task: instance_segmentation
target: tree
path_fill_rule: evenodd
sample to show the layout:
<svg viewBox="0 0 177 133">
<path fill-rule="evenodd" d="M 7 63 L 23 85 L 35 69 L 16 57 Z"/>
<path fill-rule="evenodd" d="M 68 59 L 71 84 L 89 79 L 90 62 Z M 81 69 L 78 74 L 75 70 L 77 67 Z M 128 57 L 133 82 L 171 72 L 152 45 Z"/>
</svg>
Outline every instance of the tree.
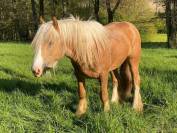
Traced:
<svg viewBox="0 0 177 133">
<path fill-rule="evenodd" d="M 121 1 L 122 0 L 117 0 L 117 1 L 113 9 L 111 9 L 111 5 L 110 0 L 106 0 L 106 5 L 108 17 L 108 22 L 113 22 L 113 20 L 114 14 L 119 5 L 120 5 Z"/>
<path fill-rule="evenodd" d="M 62 15 L 60 15 L 64 18 L 66 15 L 67 17 L 67 8 L 69 4 L 68 0 L 61 0 L 62 11 Z"/>
<path fill-rule="evenodd" d="M 177 48 L 177 1 L 175 0 L 166 0 L 165 5 L 166 3 L 166 22 L 167 30 L 168 46 L 170 48 Z"/>
<path fill-rule="evenodd" d="M 100 1 L 98 0 L 92 0 L 92 2 L 94 5 L 94 14 L 97 21 L 99 21 L 99 11 Z"/>
<path fill-rule="evenodd" d="M 100 22 L 106 24 L 108 19 L 108 23 L 113 21 L 113 18 L 116 22 L 117 20 L 122 21 L 129 21 L 134 23 L 140 30 L 149 29 L 153 28 L 144 28 L 146 21 L 150 23 L 149 21 L 152 16 L 151 13 L 147 7 L 150 6 L 145 2 L 149 0 L 0 0 L 0 40 L 10 40 L 15 41 L 20 40 L 25 41 L 32 38 L 36 31 L 38 27 L 39 21 L 39 16 L 45 17 L 49 21 L 54 14 L 58 18 L 69 16 L 70 13 L 74 16 L 79 16 L 82 20 L 87 20 L 93 16 L 95 16 L 95 19 Z"/>
<path fill-rule="evenodd" d="M 33 17 L 34 26 L 36 31 L 37 31 L 38 27 L 38 22 L 36 9 L 36 5 L 35 0 L 31 0 L 32 11 Z"/>
<path fill-rule="evenodd" d="M 50 0 L 51 8 L 51 14 L 52 16 L 56 16 L 56 0 Z"/>
<path fill-rule="evenodd" d="M 43 19 L 44 17 L 44 0 L 39 0 L 39 17 L 40 15 Z"/>
</svg>

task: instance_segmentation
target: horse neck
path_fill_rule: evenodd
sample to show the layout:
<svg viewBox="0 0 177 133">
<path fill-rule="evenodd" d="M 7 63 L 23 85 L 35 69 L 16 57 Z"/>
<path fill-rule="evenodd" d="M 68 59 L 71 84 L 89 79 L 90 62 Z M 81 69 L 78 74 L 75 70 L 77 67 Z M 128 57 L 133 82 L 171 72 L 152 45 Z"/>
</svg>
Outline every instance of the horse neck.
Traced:
<svg viewBox="0 0 177 133">
<path fill-rule="evenodd" d="M 75 53 L 74 52 L 74 48 L 70 45 L 71 46 L 65 45 L 65 56 L 71 59 L 76 60 L 74 57 Z"/>
</svg>

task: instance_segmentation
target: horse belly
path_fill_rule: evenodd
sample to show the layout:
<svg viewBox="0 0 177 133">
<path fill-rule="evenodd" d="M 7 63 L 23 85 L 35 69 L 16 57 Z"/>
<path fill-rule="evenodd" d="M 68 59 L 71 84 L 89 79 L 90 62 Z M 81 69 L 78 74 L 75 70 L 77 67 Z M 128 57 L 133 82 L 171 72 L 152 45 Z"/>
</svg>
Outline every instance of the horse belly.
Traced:
<svg viewBox="0 0 177 133">
<path fill-rule="evenodd" d="M 94 72 L 90 70 L 85 70 L 83 71 L 82 71 L 85 76 L 91 78 L 98 78 L 100 74 L 96 72 Z"/>
</svg>

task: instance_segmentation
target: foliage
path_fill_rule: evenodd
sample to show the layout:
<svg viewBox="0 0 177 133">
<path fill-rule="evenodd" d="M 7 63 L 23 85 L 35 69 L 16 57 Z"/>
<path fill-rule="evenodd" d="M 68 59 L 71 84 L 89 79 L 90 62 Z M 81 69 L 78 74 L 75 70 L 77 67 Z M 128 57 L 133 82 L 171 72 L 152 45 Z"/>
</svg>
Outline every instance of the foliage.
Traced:
<svg viewBox="0 0 177 133">
<path fill-rule="evenodd" d="M 166 23 L 164 19 L 157 18 L 159 19 L 155 19 L 157 20 L 155 21 L 154 24 L 157 30 L 157 33 L 167 33 L 166 30 L 166 25 L 165 27 Z"/>
<path fill-rule="evenodd" d="M 136 23 L 136 25 L 139 30 L 141 34 L 156 34 L 157 33 L 157 29 L 154 24 L 155 23 L 145 22 L 143 23 Z"/>
<path fill-rule="evenodd" d="M 126 21 L 135 22 L 133 23 L 148 21 L 152 18 L 154 17 L 154 13 L 152 11 L 149 6 L 149 4 L 147 0 L 123 0 L 121 4 L 119 9 L 117 11 L 117 19 L 122 21 Z"/>
<path fill-rule="evenodd" d="M 0 3 L 0 29 L 1 31 L 0 40 L 11 40 L 15 39 L 16 40 L 20 40 L 25 41 L 23 40 L 28 40 L 28 36 L 30 29 L 28 26 L 32 24 L 31 21 L 29 21 L 31 18 L 31 10 L 29 6 L 30 4 L 30 2 L 25 0 L 16 1 L 16 2 L 13 0 L 1 0 Z"/>
<path fill-rule="evenodd" d="M 64 59 L 59 63 L 55 73 L 51 72 L 38 79 L 33 76 L 31 72 L 32 50 L 30 46 L 11 43 L 0 43 L 0 53 L 1 58 L 0 63 L 0 113 L 1 111 L 0 120 L 0 131 L 3 132 L 77 132 L 106 132 L 110 133 L 119 132 L 177 132 L 177 98 L 176 100 L 177 94 L 176 84 L 177 78 L 177 51 L 164 48 L 159 48 L 161 45 L 166 46 L 165 42 L 154 43 L 161 40 L 159 39 L 164 37 L 154 35 L 154 39 L 153 42 L 143 43 L 142 57 L 140 66 L 141 84 L 141 92 L 145 106 L 143 114 L 138 114 L 133 111 L 131 106 L 128 102 L 123 105 L 111 105 L 111 111 L 104 114 L 99 96 L 99 84 L 96 80 L 88 79 L 87 82 L 87 88 L 89 104 L 89 108 L 87 114 L 81 118 L 76 118 L 74 114 L 78 100 L 77 91 L 77 85 L 71 64 L 68 59 Z M 110 95 L 112 90 L 112 84 L 109 84 Z"/>
<path fill-rule="evenodd" d="M 120 21 L 129 21 L 135 24 L 138 28 L 141 33 L 147 33 L 152 34 L 157 33 L 157 29 L 154 24 L 154 23 L 150 21 L 155 17 L 155 15 L 151 8 L 150 8 L 148 0 L 124 0 L 121 5 L 119 9 L 117 10 L 117 14 L 118 14 L 115 19 L 116 21 L 116 19 Z"/>
<path fill-rule="evenodd" d="M 155 43 L 156 42 L 160 43 L 161 42 L 167 42 L 167 35 L 165 34 L 141 34 L 142 42 L 146 43 L 151 42 Z"/>
<path fill-rule="evenodd" d="M 39 18 L 40 14 L 40 0 L 34 0 L 34 5 L 36 12 L 36 17 L 34 17 L 33 13 L 31 0 L 0 0 L 0 29 L 1 33 L 0 36 L 0 40 L 13 40 L 18 41 L 16 40 L 24 41 L 31 40 L 35 33 L 36 25 L 39 25 L 37 18 Z M 161 31 L 163 28 L 161 20 L 159 19 L 158 23 L 152 24 L 151 20 L 154 16 L 154 14 L 149 7 L 148 0 L 121 0 L 118 8 L 113 15 L 115 21 L 129 21 L 137 25 L 142 33 L 146 32 L 153 33 Z M 47 1 L 49 0 L 44 0 L 44 17 L 46 21 L 51 20 L 51 16 L 55 9 L 55 13 L 58 19 L 60 19 L 63 17 L 67 17 L 71 14 L 78 16 L 86 21 L 90 18 L 94 19 L 94 0 L 55 0 Z M 99 17 L 101 23 L 106 24 L 108 20 L 107 19 L 107 13 L 105 1 L 100 0 L 99 11 Z M 110 5 L 113 9 L 116 4 L 117 0 L 110 0 Z M 35 18 L 35 22 L 34 19 Z"/>
</svg>

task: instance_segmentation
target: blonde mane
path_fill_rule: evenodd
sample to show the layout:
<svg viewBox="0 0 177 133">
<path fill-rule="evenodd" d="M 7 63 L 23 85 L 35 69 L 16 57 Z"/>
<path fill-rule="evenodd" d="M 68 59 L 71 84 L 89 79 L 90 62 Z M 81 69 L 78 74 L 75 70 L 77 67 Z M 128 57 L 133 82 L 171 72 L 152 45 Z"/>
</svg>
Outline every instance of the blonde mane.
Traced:
<svg viewBox="0 0 177 133">
<path fill-rule="evenodd" d="M 75 58 L 77 62 L 82 63 L 82 65 L 85 65 L 90 67 L 94 65 L 94 62 L 98 60 L 103 55 L 104 50 L 107 50 L 108 38 L 108 32 L 106 28 L 104 26 L 97 22 L 88 20 L 89 21 L 82 21 L 78 19 L 74 18 L 70 18 L 68 19 L 59 20 L 58 22 L 59 28 L 59 32 L 56 31 L 52 25 L 52 22 L 49 22 L 42 25 L 39 29 L 32 43 L 32 44 L 35 48 L 36 49 L 43 43 L 47 41 L 60 42 L 59 44 L 64 46 L 65 48 L 68 47 L 72 48 L 74 53 L 74 58 Z"/>
</svg>

